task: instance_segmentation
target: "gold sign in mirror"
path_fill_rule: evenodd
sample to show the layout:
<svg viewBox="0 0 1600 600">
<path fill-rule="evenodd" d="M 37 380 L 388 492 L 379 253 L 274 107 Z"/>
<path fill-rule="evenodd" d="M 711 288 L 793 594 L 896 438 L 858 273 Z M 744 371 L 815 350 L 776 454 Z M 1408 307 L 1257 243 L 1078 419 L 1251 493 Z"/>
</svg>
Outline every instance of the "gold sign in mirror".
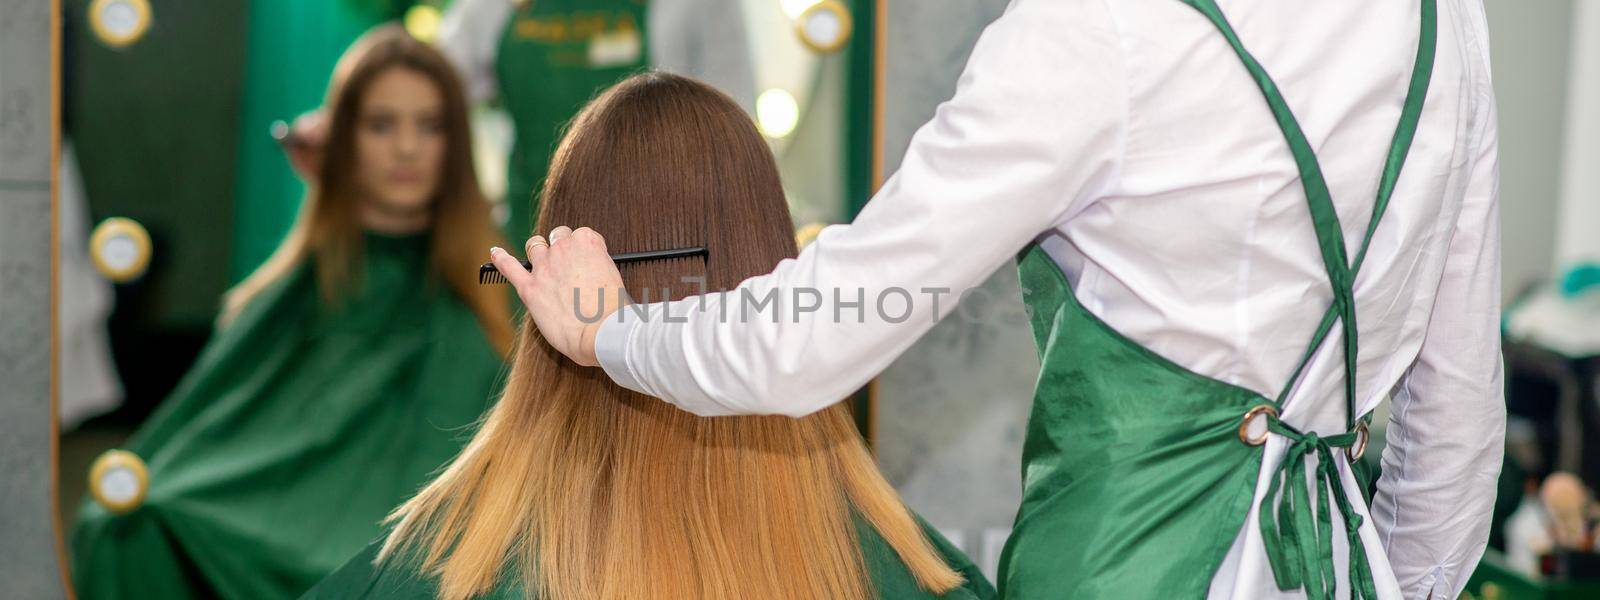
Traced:
<svg viewBox="0 0 1600 600">
<path fill-rule="evenodd" d="M 120 283 L 131 281 L 141 277 L 148 266 L 152 251 L 151 241 L 146 229 L 137 222 L 126 218 L 115 217 L 107 219 L 95 228 L 89 239 L 89 252 L 91 260 L 99 272 L 113 281 Z"/>
<path fill-rule="evenodd" d="M 814 52 L 825 54 L 835 53 L 842 49 L 850 39 L 853 25 L 849 12 L 844 5 L 836 0 L 823 0 L 804 9 L 795 20 L 796 32 L 802 42 Z"/>
<path fill-rule="evenodd" d="M 115 48 L 127 47 L 141 39 L 151 24 L 151 9 L 147 0 L 94 0 L 89 9 L 89 19 L 93 30 L 97 38 L 106 45 Z"/>
</svg>

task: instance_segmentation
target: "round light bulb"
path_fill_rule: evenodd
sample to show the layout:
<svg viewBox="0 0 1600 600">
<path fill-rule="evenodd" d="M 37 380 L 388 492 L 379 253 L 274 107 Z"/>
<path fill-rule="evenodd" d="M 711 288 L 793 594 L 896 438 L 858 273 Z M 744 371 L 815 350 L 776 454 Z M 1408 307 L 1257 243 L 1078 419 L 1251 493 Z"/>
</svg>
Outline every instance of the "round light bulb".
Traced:
<svg viewBox="0 0 1600 600">
<path fill-rule="evenodd" d="M 138 456 L 128 451 L 113 449 L 105 452 L 91 464 L 89 478 L 89 489 L 91 497 L 100 505 L 114 514 L 125 514 L 139 507 L 145 499 L 149 486 L 148 468 Z"/>
<path fill-rule="evenodd" d="M 114 48 L 122 48 L 130 45 L 142 38 L 150 26 L 151 18 L 151 11 L 148 0 L 94 0 L 87 10 L 92 32 L 105 44 Z"/>
<path fill-rule="evenodd" d="M 108 501 L 116 503 L 128 503 L 133 501 L 141 491 L 141 485 L 138 475 L 130 468 L 123 466 L 109 468 L 102 476 L 100 480 L 101 491 Z"/>
<path fill-rule="evenodd" d="M 101 14 L 108 31 L 119 37 L 126 37 L 133 33 L 139 25 L 140 20 L 138 11 L 131 3 L 124 1 L 117 1 L 106 5 Z"/>
<path fill-rule="evenodd" d="M 435 39 L 441 19 L 440 11 L 434 6 L 422 4 L 411 7 L 406 11 L 403 21 L 405 29 L 413 38 L 425 42 L 431 42 Z"/>
<path fill-rule="evenodd" d="M 798 124 L 799 116 L 799 107 L 793 95 L 781 88 L 774 88 L 765 91 L 757 98 L 756 107 L 758 125 L 763 134 L 773 138 L 783 138 L 792 133 Z"/>
<path fill-rule="evenodd" d="M 803 44 L 815 52 L 822 54 L 833 54 L 843 49 L 849 40 L 853 26 L 849 10 L 838 0 L 820 0 L 803 11 L 795 20 L 796 32 Z"/>
<path fill-rule="evenodd" d="M 115 282 L 127 282 L 139 278 L 147 268 L 151 257 L 152 245 L 148 232 L 137 222 L 127 218 L 113 217 L 105 220 L 92 231 L 89 242 L 89 251 L 91 262 L 105 276 Z"/>
</svg>

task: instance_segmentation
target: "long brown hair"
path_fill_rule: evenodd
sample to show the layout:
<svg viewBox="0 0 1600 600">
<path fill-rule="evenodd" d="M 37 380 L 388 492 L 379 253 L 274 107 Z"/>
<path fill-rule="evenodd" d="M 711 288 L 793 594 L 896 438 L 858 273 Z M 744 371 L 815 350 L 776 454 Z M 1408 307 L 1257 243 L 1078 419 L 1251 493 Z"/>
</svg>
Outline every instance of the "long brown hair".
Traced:
<svg viewBox="0 0 1600 600">
<path fill-rule="evenodd" d="M 361 193 L 356 177 L 355 135 L 363 97 L 376 77 L 392 68 L 409 69 L 428 78 L 438 89 L 443 99 L 442 126 L 447 136 L 442 171 L 433 203 L 429 239 L 429 263 L 436 276 L 475 313 L 491 345 L 504 354 L 513 340 L 508 296 L 501 291 L 476 284 L 476 268 L 489 247 L 503 243 L 473 170 L 471 136 L 463 87 L 450 63 L 434 48 L 411 37 L 398 25 L 383 25 L 364 34 L 341 57 L 332 76 L 324 104 L 328 126 L 323 158 L 293 227 L 268 261 L 226 294 L 220 323 L 229 322 L 255 297 L 311 257 L 323 300 L 338 301 L 360 276 L 362 228 L 357 217 L 357 203 Z"/>
<path fill-rule="evenodd" d="M 553 600 L 662 598 L 863 599 L 873 597 L 856 527 L 870 527 L 887 542 L 922 587 L 940 594 L 961 584 L 962 578 L 946 565 L 875 464 L 842 404 L 798 420 L 783 416 L 699 417 L 615 385 L 602 372 L 563 360 L 525 320 L 507 388 L 460 456 L 435 480 L 389 516 L 394 526 L 378 560 L 404 554 L 438 579 L 441 598 L 460 599 L 486 593 L 514 563 L 532 594 Z M 597 97 L 575 120 L 553 159 L 539 224 L 589 226 L 605 234 L 611 252 L 705 246 L 710 256 L 627 265 L 621 271 L 630 295 L 679 298 L 701 292 L 700 285 L 682 278 L 704 278 L 706 290 L 726 290 L 797 253 L 775 161 L 750 119 L 732 100 L 698 81 L 650 72 L 628 79 Z"/>
</svg>

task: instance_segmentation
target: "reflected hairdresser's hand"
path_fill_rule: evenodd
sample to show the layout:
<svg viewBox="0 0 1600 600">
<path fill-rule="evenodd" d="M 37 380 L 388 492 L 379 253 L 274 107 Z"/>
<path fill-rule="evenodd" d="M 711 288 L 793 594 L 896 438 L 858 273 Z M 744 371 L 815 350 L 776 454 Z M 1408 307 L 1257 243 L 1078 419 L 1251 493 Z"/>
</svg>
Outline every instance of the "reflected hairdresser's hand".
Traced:
<svg viewBox="0 0 1600 600">
<path fill-rule="evenodd" d="M 290 127 L 285 138 L 280 141 L 291 165 L 297 176 L 308 182 L 313 181 L 319 168 L 323 149 L 327 135 L 327 124 L 320 109 L 300 115 Z"/>
<path fill-rule="evenodd" d="M 575 230 L 562 226 L 551 230 L 548 243 L 542 236 L 534 236 L 526 241 L 526 252 L 532 271 L 523 269 L 519 261 L 500 248 L 491 248 L 491 258 L 498 269 L 514 287 L 543 337 L 557 350 L 579 364 L 586 366 L 599 366 L 594 350 L 595 335 L 605 318 L 618 310 L 624 296 L 621 276 L 611 259 L 602 236 L 586 227 Z"/>
</svg>

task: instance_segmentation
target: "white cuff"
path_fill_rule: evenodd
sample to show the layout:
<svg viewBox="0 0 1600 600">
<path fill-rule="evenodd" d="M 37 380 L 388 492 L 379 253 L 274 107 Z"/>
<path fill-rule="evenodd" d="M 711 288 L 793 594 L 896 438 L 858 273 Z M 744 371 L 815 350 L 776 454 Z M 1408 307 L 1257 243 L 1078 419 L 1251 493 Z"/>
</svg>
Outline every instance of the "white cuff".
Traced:
<svg viewBox="0 0 1600 600">
<path fill-rule="evenodd" d="M 594 351 L 602 369 L 617 384 L 632 391 L 650 395 L 641 385 L 628 363 L 627 354 L 637 326 L 641 323 L 641 319 L 608 318 L 597 331 L 594 344 Z"/>
</svg>

